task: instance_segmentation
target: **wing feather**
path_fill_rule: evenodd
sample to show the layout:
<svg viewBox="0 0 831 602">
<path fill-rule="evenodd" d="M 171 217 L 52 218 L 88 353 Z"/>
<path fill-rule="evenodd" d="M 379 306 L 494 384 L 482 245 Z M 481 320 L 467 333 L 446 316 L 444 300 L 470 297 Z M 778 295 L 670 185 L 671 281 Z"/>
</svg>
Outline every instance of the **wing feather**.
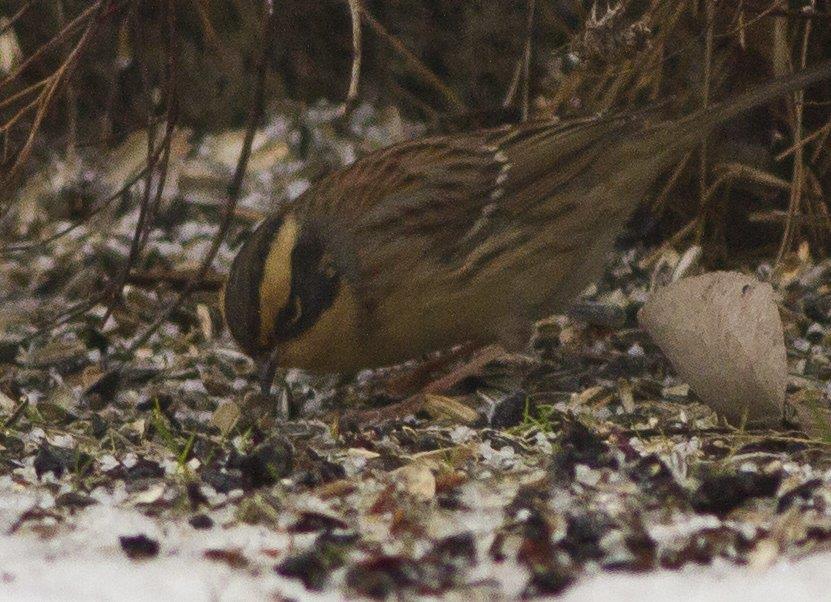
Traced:
<svg viewBox="0 0 831 602">
<path fill-rule="evenodd" d="M 369 311 L 395 296 L 394 304 L 408 299 L 422 307 L 440 297 L 449 304 L 461 298 L 472 282 L 489 280 L 496 272 L 518 265 L 530 265 L 546 254 L 558 253 L 565 258 L 578 254 L 595 227 L 603 227 L 590 214 L 590 200 L 559 194 L 565 187 L 574 187 L 589 165 L 605 155 L 610 139 L 627 134 L 635 120 L 631 116 L 613 116 L 571 121 L 547 121 L 401 143 L 370 155 L 319 183 L 314 199 L 325 199 L 326 205 L 313 206 L 310 213 L 319 216 L 328 214 L 338 231 L 331 233 L 331 239 L 344 239 L 344 248 L 354 250 L 354 281 Z M 556 239 L 546 232 L 573 232 L 571 240 Z M 558 222 L 569 222 L 570 228 L 559 228 Z"/>
</svg>

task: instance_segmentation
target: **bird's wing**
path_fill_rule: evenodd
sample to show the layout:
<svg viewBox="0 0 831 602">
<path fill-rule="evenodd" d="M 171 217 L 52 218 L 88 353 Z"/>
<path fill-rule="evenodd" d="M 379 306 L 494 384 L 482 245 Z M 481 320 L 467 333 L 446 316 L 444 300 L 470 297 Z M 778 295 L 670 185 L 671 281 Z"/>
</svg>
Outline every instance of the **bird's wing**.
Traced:
<svg viewBox="0 0 831 602">
<path fill-rule="evenodd" d="M 348 168 L 318 183 L 308 202 L 312 204 L 325 199 L 325 203 L 311 208 L 310 213 L 319 216 L 328 213 L 341 232 L 332 232 L 332 238 L 348 237 L 347 249 L 354 250 L 354 263 L 369 306 L 403 286 L 411 290 L 430 286 L 437 295 L 450 293 L 435 288 L 466 285 L 484 265 L 499 265 L 504 255 L 522 246 L 523 240 L 536 237 L 535 229 L 556 229 L 556 219 L 565 218 L 579 209 L 570 198 L 558 199 L 557 190 L 579 178 L 589 164 L 601 160 L 610 140 L 624 135 L 635 119 L 630 115 L 585 119 L 566 122 L 548 121 L 419 140 L 400 144 L 364 157 Z"/>
<path fill-rule="evenodd" d="M 650 183 L 681 154 L 697 143 L 701 136 L 744 110 L 830 75 L 831 59 L 801 73 L 768 83 L 740 96 L 682 119 L 666 120 L 661 105 L 636 112 L 562 122 L 539 122 L 408 142 L 371 154 L 320 183 L 318 194 L 309 195 L 309 203 L 319 202 L 312 215 L 332 214 L 333 240 L 340 236 L 351 239 L 344 247 L 355 250 L 354 265 L 366 287 L 366 298 L 375 302 L 404 288 L 408 293 L 432 287 L 432 296 L 452 293 L 451 287 L 463 288 L 521 270 L 546 276 L 555 285 L 574 288 L 583 284 L 582 279 L 570 280 L 568 274 L 581 271 L 585 263 L 580 254 L 602 256 Z M 561 267 L 543 272 L 532 267 L 542 261 L 562 263 Z"/>
<path fill-rule="evenodd" d="M 559 187 L 579 176 L 590 163 L 601 158 L 609 138 L 633 122 L 631 115 L 585 119 L 566 122 L 546 121 L 470 133 L 428 138 L 396 145 L 364 157 L 348 168 L 329 177 L 316 186 L 318 192 L 310 202 L 325 199 L 326 206 L 315 207 L 312 214 L 335 214 L 339 223 L 361 238 L 398 246 L 403 242 L 423 241 L 427 259 L 443 263 L 462 259 L 481 239 L 489 224 L 499 227 L 522 215 L 543 216 L 537 212 L 543 204 L 548 212 L 557 213 L 565 209 L 550 202 Z"/>
</svg>

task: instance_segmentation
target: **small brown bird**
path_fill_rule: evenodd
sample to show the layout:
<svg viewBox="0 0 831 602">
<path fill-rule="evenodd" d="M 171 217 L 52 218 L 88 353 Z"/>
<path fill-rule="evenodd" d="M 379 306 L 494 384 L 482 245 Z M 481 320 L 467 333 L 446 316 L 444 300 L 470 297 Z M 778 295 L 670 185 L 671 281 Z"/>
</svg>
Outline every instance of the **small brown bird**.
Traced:
<svg viewBox="0 0 831 602">
<path fill-rule="evenodd" d="M 831 75 L 831 60 L 803 72 L 767 83 L 743 95 L 683 118 L 666 120 L 659 109 L 567 121 L 543 121 L 409 141 L 375 152 L 318 182 L 294 202 L 282 207 L 260 224 L 235 257 L 224 294 L 225 317 L 233 337 L 247 353 L 261 361 L 271 359 L 271 364 L 323 372 L 342 372 L 393 364 L 466 341 L 482 345 L 498 340 L 510 349 L 526 344 L 533 321 L 564 310 L 583 289 L 601 274 L 606 256 L 633 210 L 656 179 L 714 128 L 742 112 Z"/>
</svg>

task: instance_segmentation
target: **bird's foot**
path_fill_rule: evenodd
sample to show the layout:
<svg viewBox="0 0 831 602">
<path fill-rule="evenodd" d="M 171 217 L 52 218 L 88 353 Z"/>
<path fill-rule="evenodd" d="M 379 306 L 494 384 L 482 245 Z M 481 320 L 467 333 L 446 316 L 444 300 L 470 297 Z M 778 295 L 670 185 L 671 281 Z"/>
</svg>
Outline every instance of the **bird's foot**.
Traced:
<svg viewBox="0 0 831 602">
<path fill-rule="evenodd" d="M 402 401 L 385 406 L 377 409 L 348 411 L 341 416 L 340 422 L 345 425 L 359 427 L 380 424 L 391 421 L 400 421 L 411 415 L 416 415 L 423 407 L 426 395 L 443 393 L 457 385 L 469 377 L 478 375 L 485 366 L 505 355 L 506 351 L 499 345 L 490 345 L 480 350 L 467 362 L 441 377 L 423 386 L 420 391 L 407 397 Z"/>
</svg>

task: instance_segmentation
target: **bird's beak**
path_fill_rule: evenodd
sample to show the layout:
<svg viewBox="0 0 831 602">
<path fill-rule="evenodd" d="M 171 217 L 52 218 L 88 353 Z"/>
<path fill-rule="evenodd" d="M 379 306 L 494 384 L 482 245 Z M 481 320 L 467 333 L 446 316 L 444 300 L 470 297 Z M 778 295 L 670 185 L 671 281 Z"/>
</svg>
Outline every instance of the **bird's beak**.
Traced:
<svg viewBox="0 0 831 602">
<path fill-rule="evenodd" d="M 261 389 L 261 393 L 265 396 L 270 395 L 275 373 L 277 368 L 278 358 L 277 349 L 259 359 L 259 376 Z"/>
</svg>

